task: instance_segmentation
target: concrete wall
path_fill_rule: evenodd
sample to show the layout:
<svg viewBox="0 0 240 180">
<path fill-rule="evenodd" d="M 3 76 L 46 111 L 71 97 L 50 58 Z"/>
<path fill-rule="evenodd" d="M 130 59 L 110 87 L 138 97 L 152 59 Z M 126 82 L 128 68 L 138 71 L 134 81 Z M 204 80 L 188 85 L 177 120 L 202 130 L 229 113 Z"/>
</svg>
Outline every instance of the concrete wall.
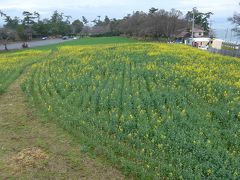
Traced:
<svg viewBox="0 0 240 180">
<path fill-rule="evenodd" d="M 219 49 L 209 48 L 208 51 L 212 53 L 220 54 L 228 56 L 239 57 L 240 57 L 240 50 L 225 50 Z"/>
</svg>

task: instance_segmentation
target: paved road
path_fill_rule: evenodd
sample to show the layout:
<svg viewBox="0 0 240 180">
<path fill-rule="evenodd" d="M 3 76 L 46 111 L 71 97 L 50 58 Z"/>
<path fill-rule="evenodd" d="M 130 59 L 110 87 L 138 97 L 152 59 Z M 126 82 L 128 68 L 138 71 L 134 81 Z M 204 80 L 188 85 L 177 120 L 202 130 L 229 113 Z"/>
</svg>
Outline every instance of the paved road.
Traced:
<svg viewBox="0 0 240 180">
<path fill-rule="evenodd" d="M 63 42 L 64 42 L 72 40 L 72 39 L 65 40 L 59 39 L 51 39 L 47 40 L 40 40 L 36 41 L 28 42 L 29 47 L 34 47 L 47 45 L 56 44 Z M 18 42 L 20 43 L 14 43 L 8 44 L 8 48 L 9 50 L 22 49 L 22 42 Z M 4 50 L 4 46 L 2 45 L 0 45 L 0 51 L 3 50 Z"/>
</svg>

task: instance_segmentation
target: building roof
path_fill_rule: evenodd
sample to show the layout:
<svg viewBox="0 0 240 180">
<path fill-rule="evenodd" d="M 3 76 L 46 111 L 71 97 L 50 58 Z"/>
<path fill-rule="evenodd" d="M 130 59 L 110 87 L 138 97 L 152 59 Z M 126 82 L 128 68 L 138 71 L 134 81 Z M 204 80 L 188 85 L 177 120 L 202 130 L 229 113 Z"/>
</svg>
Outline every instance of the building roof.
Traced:
<svg viewBox="0 0 240 180">
<path fill-rule="evenodd" d="M 192 31 L 191 27 L 190 29 L 188 28 L 181 28 L 183 29 L 178 29 L 177 32 L 181 32 L 177 35 L 178 38 L 189 37 L 191 36 Z M 195 27 L 193 32 L 196 33 L 204 33 L 205 32 L 202 28 L 197 26 L 198 27 Z"/>
<path fill-rule="evenodd" d="M 204 33 L 205 31 L 203 29 L 199 28 L 194 28 L 193 32 L 196 33 Z M 192 32 L 192 29 L 190 29 L 190 32 Z"/>
<path fill-rule="evenodd" d="M 193 38 L 193 41 L 196 42 L 206 42 L 210 41 L 210 38 Z M 192 39 L 191 37 L 190 39 Z"/>
<path fill-rule="evenodd" d="M 219 39 L 213 39 L 213 41 L 218 41 L 223 42 L 225 40 Z"/>
<path fill-rule="evenodd" d="M 185 31 L 181 32 L 181 33 L 176 36 L 178 37 L 187 37 L 185 36 L 190 35 L 190 32 Z"/>
</svg>

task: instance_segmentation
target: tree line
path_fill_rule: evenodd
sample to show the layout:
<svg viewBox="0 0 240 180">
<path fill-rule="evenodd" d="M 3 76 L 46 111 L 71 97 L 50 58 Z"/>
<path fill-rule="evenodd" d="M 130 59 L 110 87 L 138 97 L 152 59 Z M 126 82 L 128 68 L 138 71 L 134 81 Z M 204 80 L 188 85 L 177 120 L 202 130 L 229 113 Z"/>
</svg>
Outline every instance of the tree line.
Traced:
<svg viewBox="0 0 240 180">
<path fill-rule="evenodd" d="M 103 21 L 99 20 L 94 20 L 95 24 L 92 28 L 91 34 L 96 36 L 105 35 L 119 35 L 123 34 L 123 35 L 139 37 L 144 38 L 154 39 L 158 40 L 162 38 L 171 40 L 175 38 L 183 29 L 190 31 L 193 18 L 193 12 L 189 11 L 185 16 L 181 11 L 174 9 L 169 10 L 171 11 L 167 11 L 163 9 L 159 9 L 152 7 L 154 8 L 149 9 L 149 12 L 137 11 L 127 15 L 122 19 L 118 20 L 114 19 L 110 20 L 107 15 Z M 194 11 L 195 17 L 194 21 L 197 26 L 201 28 L 205 31 L 205 35 L 209 35 L 208 34 L 210 30 L 209 26 L 209 22 L 210 16 L 214 13 L 210 12 L 205 13 L 199 12 L 196 8 Z"/>
<path fill-rule="evenodd" d="M 236 34 L 239 38 L 240 36 L 240 13 L 239 12 L 235 12 L 232 17 L 228 18 L 228 22 L 229 20 L 234 26 L 234 28 L 232 30 L 237 33 Z M 240 3 L 239 4 L 240 6 Z"/>
<path fill-rule="evenodd" d="M 66 15 L 63 13 L 56 11 L 54 11 L 50 19 L 45 18 L 41 20 L 39 12 L 32 12 L 24 11 L 22 14 L 22 19 L 18 17 L 13 18 L 9 16 L 0 10 L 0 14 L 5 24 L 0 30 L 0 41 L 4 46 L 7 51 L 7 43 L 10 41 L 22 40 L 24 42 L 30 41 L 34 38 L 38 38 L 46 36 L 51 36 L 58 37 L 68 35 L 76 35 L 80 33 L 84 28 L 84 24 L 87 24 L 87 21 L 85 17 L 83 17 L 83 21 L 78 20 L 78 19 L 71 22 L 71 16 Z"/>
<path fill-rule="evenodd" d="M 163 9 L 158 9 L 153 7 L 147 12 L 137 11 L 127 15 L 123 19 L 110 18 L 106 15 L 102 20 L 100 15 L 92 21 L 90 21 L 84 16 L 80 19 L 72 20 L 72 17 L 61 12 L 54 11 L 50 18 L 41 19 L 39 12 L 32 12 L 24 11 L 22 14 L 22 18 L 9 16 L 0 10 L 0 14 L 5 23 L 3 28 L 0 28 L 0 38 L 1 44 L 4 44 L 6 50 L 8 41 L 21 40 L 25 42 L 29 41 L 33 38 L 37 38 L 47 36 L 59 37 L 64 36 L 116 36 L 120 35 L 133 36 L 142 38 L 159 40 L 163 39 L 172 40 L 184 29 L 190 31 L 194 12 L 194 21 L 196 25 L 204 30 L 206 35 L 208 35 L 210 31 L 209 22 L 212 12 L 208 12 L 204 13 L 199 11 L 196 9 L 188 12 L 184 15 L 181 11 L 174 9 L 167 11 Z M 228 20 L 235 24 L 239 23 L 239 14 L 233 14 L 234 16 Z M 235 31 L 238 31 L 237 27 Z"/>
</svg>

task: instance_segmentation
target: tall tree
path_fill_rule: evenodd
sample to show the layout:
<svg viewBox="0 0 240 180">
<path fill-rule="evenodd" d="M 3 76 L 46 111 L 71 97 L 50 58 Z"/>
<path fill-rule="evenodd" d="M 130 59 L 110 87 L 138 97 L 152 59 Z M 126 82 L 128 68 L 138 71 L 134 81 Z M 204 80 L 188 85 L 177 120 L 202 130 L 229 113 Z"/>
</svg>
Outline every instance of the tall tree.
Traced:
<svg viewBox="0 0 240 180">
<path fill-rule="evenodd" d="M 104 22 L 106 25 L 110 23 L 110 20 L 108 16 L 105 16 Z"/>
<path fill-rule="evenodd" d="M 83 26 L 84 26 L 82 22 L 78 19 L 78 20 L 73 21 L 71 25 L 72 32 L 73 34 L 77 34 L 81 32 L 83 28 Z"/>
<path fill-rule="evenodd" d="M 37 18 L 37 22 L 41 21 L 40 20 L 40 14 L 38 12 L 34 11 L 34 16 L 36 20 Z"/>
<path fill-rule="evenodd" d="M 59 13 L 58 11 L 54 11 L 53 15 L 52 15 L 50 20 L 49 22 L 50 24 L 50 28 L 49 33 L 52 35 L 66 35 L 70 33 L 70 23 L 69 18 L 72 16 L 65 16 L 64 13 Z M 65 18 L 67 19 L 64 19 Z"/>
<path fill-rule="evenodd" d="M 39 18 L 40 16 L 40 14 L 36 12 L 32 13 L 27 11 L 25 11 L 21 14 L 24 16 L 23 21 L 22 19 L 23 24 L 28 26 L 33 24 L 36 22 L 34 20 Z"/>
<path fill-rule="evenodd" d="M 82 20 L 84 24 L 84 25 L 88 24 L 88 21 L 86 17 L 84 16 L 82 16 Z"/>
<path fill-rule="evenodd" d="M 167 18 L 167 23 L 166 23 L 167 25 L 165 31 L 166 31 L 165 34 L 169 39 L 172 39 L 175 34 L 176 34 L 176 30 L 180 28 L 181 28 L 181 24 L 185 24 L 183 22 L 179 23 L 179 20 L 182 16 L 183 15 L 181 11 L 175 9 L 171 9 L 168 13 Z"/>
<path fill-rule="evenodd" d="M 0 42 L 3 46 L 4 44 L 4 49 L 7 50 L 8 50 L 7 45 L 8 44 L 10 40 L 16 40 L 17 36 L 16 30 L 15 32 L 14 30 L 7 28 L 0 28 Z"/>
<path fill-rule="evenodd" d="M 138 37 L 154 39 L 159 40 L 163 38 L 174 39 L 177 33 L 177 30 L 186 26 L 186 22 L 183 18 L 183 17 L 182 13 L 178 10 L 173 9 L 169 11 L 167 11 L 163 9 L 158 10 L 155 8 L 151 8 L 148 13 L 140 12 L 138 11 L 132 14 L 133 15 L 128 15 L 122 19 L 118 26 L 120 32 L 130 36 L 138 36 Z"/>
<path fill-rule="evenodd" d="M 5 20 L 10 18 L 11 17 L 6 15 L 8 14 L 6 14 L 0 10 L 0 16 L 4 18 L 4 20 Z"/>
<path fill-rule="evenodd" d="M 68 15 L 63 16 L 67 19 L 65 20 L 66 24 L 70 24 L 70 19 L 73 18 L 69 15 Z"/>
<path fill-rule="evenodd" d="M 8 50 L 7 45 L 8 44 L 10 40 L 15 40 L 17 38 L 17 34 L 15 30 L 13 29 L 15 26 L 15 24 L 13 28 L 13 24 L 14 24 L 17 22 L 13 23 L 13 21 L 10 16 L 7 15 L 0 10 L 0 16 L 3 17 L 4 20 L 7 24 L 8 22 L 9 27 L 0 28 L 0 42 L 3 46 L 4 44 L 4 49 L 7 50 Z M 11 28 L 10 26 L 11 23 Z"/>
<path fill-rule="evenodd" d="M 233 28 L 233 32 L 234 30 L 237 34 L 236 35 L 240 37 L 240 13 L 236 12 L 233 14 L 233 17 L 228 18 L 228 21 L 232 22 L 232 25 L 233 23 L 235 27 Z M 239 4 L 240 6 L 240 3 Z"/>
<path fill-rule="evenodd" d="M 199 12 L 195 7 L 194 12 L 194 20 L 195 24 L 201 26 L 204 30 L 206 34 L 208 34 L 210 29 L 209 24 L 209 20 L 212 14 L 213 16 L 213 13 L 211 12 L 206 12 L 208 13 Z M 185 17 L 187 21 L 192 22 L 193 18 L 193 11 L 188 11 L 188 12 Z"/>
<path fill-rule="evenodd" d="M 38 23 L 35 23 L 32 27 L 34 31 L 35 31 L 37 35 L 46 36 L 50 35 L 49 34 L 49 32 L 51 28 L 50 21 L 48 19 L 44 19 L 42 20 L 38 20 Z"/>
<path fill-rule="evenodd" d="M 150 9 L 149 10 L 149 14 L 153 14 L 158 11 L 158 9 L 153 7 Z"/>
<path fill-rule="evenodd" d="M 12 29 L 15 29 L 16 30 L 20 23 L 21 22 L 19 18 L 18 17 L 14 17 L 12 20 L 12 18 L 8 18 L 5 20 L 6 24 L 5 23 L 4 27 Z"/>
<path fill-rule="evenodd" d="M 24 29 L 23 33 L 22 38 L 23 36 L 25 41 L 32 40 L 32 36 L 33 32 L 32 26 L 35 24 L 35 19 L 38 19 L 39 21 L 40 15 L 40 14 L 36 12 L 30 13 L 32 12 L 24 11 L 22 14 L 24 17 L 22 21 L 24 28 Z"/>
</svg>

